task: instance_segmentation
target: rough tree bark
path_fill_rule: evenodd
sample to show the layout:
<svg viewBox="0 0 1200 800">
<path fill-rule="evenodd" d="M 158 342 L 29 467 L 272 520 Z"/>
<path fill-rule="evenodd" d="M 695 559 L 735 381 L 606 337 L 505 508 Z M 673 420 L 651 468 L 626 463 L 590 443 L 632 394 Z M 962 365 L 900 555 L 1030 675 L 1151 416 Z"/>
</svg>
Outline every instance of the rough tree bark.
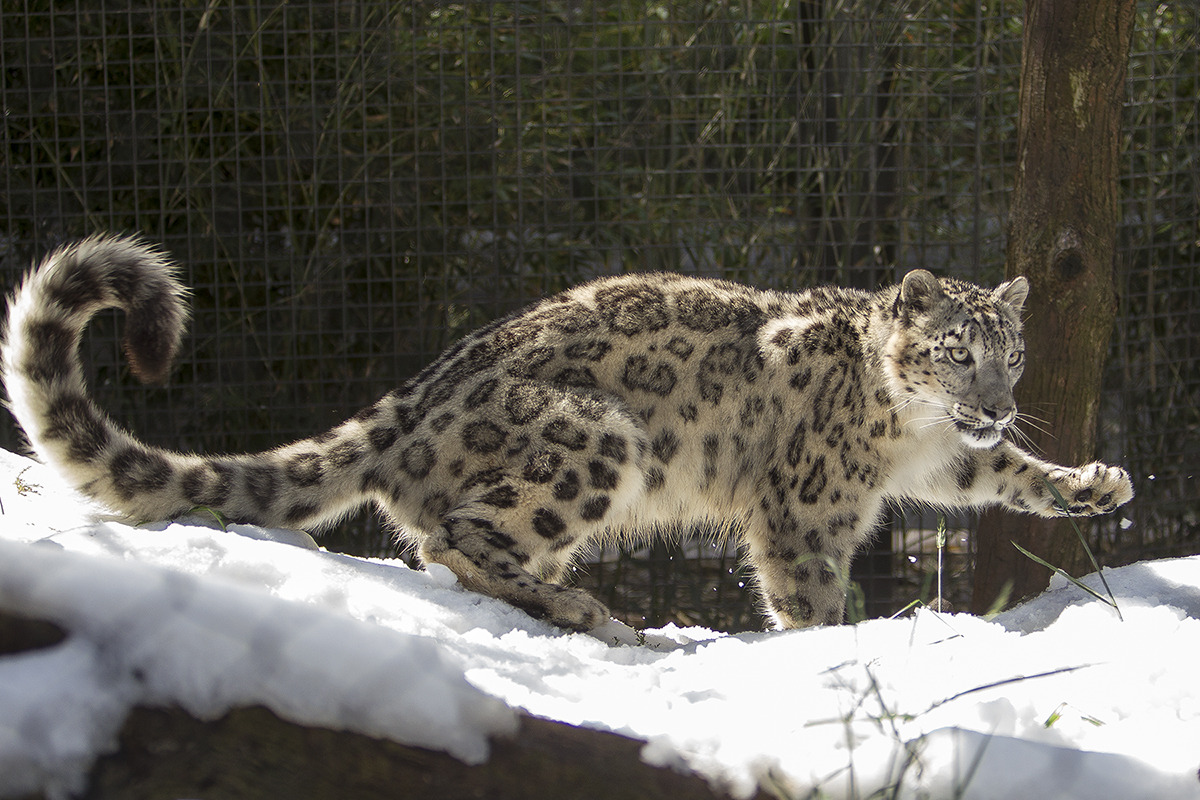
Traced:
<svg viewBox="0 0 1200 800">
<path fill-rule="evenodd" d="M 1032 287 L 1026 310 L 1027 367 L 1017 392 L 1018 407 L 1042 421 L 1022 426 L 1037 450 L 1056 463 L 1079 465 L 1093 460 L 1102 370 L 1115 316 L 1114 255 L 1118 219 L 1119 132 L 1136 0 L 1026 0 L 1024 20 L 1017 172 L 1010 214 L 1006 275 L 1026 275 Z M 978 529 L 973 608 L 985 612 L 1010 582 L 1014 599 L 1036 593 L 1047 585 L 1049 572 L 1025 558 L 1012 545 L 1013 541 L 1074 574 L 1083 568 L 1087 560 L 1069 523 L 988 511 Z"/>
</svg>

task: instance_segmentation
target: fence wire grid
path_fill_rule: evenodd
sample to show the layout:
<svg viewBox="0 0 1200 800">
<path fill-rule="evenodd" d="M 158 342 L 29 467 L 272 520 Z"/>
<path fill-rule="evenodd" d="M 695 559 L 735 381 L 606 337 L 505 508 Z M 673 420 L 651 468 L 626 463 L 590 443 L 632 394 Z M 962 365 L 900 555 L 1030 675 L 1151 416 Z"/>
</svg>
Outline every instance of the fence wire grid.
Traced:
<svg viewBox="0 0 1200 800">
<path fill-rule="evenodd" d="M 101 404 L 152 444 L 207 452 L 254 451 L 324 430 L 405 380 L 469 329 L 577 281 L 613 272 L 658 270 L 723 277 L 765 287 L 796 288 L 829 282 L 868 288 L 890 283 L 914 266 L 991 283 L 1002 277 L 1008 199 L 1014 171 L 1022 6 L 1018 1 L 879 3 L 872 0 L 437 2 L 112 2 L 97 10 L 33 0 L 2 0 L 0 55 L 0 279 L 7 291 L 34 260 L 61 242 L 100 231 L 143 233 L 177 257 L 195 294 L 191 337 L 167 387 L 137 386 L 121 359 L 115 314 L 99 320 L 85 342 L 88 375 Z M 1200 446 L 1200 125 L 1200 13 L 1188 4 L 1141 5 L 1129 73 L 1118 286 L 1121 306 L 1106 379 L 1101 456 L 1131 468 L 1139 499 L 1093 533 L 1105 564 L 1200 551 L 1196 476 Z M 635 625 L 703 624 L 735 631 L 761 626 L 733 549 L 703 540 L 605 554 L 581 564 L 577 578 Z M 874 617 L 931 595 L 936 516 L 898 512 L 854 571 L 864 593 L 857 612 Z M 945 582 L 951 602 L 967 602 L 971 569 L 970 518 L 951 518 Z M 394 552 L 388 536 L 368 512 L 324 536 L 328 547 L 372 556 Z M 0 445 L 19 450 L 20 436 L 6 418 Z"/>
</svg>

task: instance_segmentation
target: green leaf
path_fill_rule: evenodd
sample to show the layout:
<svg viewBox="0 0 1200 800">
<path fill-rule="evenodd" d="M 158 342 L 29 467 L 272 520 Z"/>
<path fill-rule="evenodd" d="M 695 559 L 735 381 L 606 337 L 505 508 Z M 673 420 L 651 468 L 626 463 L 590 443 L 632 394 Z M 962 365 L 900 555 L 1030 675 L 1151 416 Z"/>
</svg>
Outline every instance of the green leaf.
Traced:
<svg viewBox="0 0 1200 800">
<path fill-rule="evenodd" d="M 1056 503 L 1070 522 L 1074 531 L 1108 595 L 1108 603 L 1116 610 L 1119 620 L 1124 621 L 1120 609 L 1103 573 L 1103 571 L 1069 509 L 1068 505 L 1059 491 L 1048 479 L 1043 476 L 1042 480 L 1049 490 Z M 1066 576 L 1079 586 L 1084 586 L 1070 576 Z M 1097 594 L 1086 587 L 1082 587 L 1093 594 Z"/>
<path fill-rule="evenodd" d="M 1013 546 L 1030 559 L 1062 576 L 1078 587 L 1102 602 L 1111 606 L 1116 610 L 1120 619 L 1120 612 L 1114 598 L 1104 596 L 1069 574 L 1064 570 L 1051 564 L 1012 541 Z"/>
<path fill-rule="evenodd" d="M 222 531 L 227 531 L 228 521 L 224 515 L 218 510 L 205 506 L 196 506 L 191 509 L 190 513 L 198 514 L 202 512 L 205 512 L 213 517 Z"/>
</svg>

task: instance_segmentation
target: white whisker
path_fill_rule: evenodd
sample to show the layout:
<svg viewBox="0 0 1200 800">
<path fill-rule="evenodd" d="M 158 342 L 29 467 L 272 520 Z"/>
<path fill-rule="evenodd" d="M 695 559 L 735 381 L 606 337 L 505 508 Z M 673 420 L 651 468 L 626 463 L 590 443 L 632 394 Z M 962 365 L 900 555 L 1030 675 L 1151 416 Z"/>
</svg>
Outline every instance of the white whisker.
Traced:
<svg viewBox="0 0 1200 800">
<path fill-rule="evenodd" d="M 1012 437 L 1018 444 L 1022 444 L 1028 449 L 1038 455 L 1043 455 L 1040 450 L 1029 436 L 1023 431 L 1015 425 L 1010 425 L 1006 430 L 1012 433 Z"/>
<path fill-rule="evenodd" d="M 1036 422 L 1046 425 L 1050 424 L 1048 420 L 1034 415 L 1024 411 L 1018 411 L 1017 418 L 1021 420 Z"/>
<path fill-rule="evenodd" d="M 1018 413 L 1016 422 L 1026 424 L 1033 428 L 1044 435 L 1054 438 L 1049 428 L 1049 422 L 1024 413 Z"/>
</svg>

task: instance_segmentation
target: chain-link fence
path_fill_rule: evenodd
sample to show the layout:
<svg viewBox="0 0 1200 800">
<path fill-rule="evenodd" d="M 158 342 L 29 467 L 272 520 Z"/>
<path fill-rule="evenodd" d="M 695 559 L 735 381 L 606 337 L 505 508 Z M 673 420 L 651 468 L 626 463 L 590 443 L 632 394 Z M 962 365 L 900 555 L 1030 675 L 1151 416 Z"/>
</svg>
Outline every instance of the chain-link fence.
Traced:
<svg viewBox="0 0 1200 800">
<path fill-rule="evenodd" d="M 601 273 L 660 270 L 719 276 L 768 287 L 794 288 L 828 281 L 872 288 L 917 265 L 990 283 L 1002 276 L 1007 194 L 1013 178 L 1022 3 L 795 0 L 756 3 L 553 0 L 542 3 L 223 2 L 106 3 L 103 10 L 3 0 L 0 105 L 0 279 L 9 287 L 33 259 L 62 241 L 97 231 L 141 232 L 177 256 L 194 291 L 193 334 L 168 387 L 137 387 L 129 378 L 117 345 L 115 316 L 101 319 L 86 343 L 89 376 L 102 403 L 151 443 L 210 452 L 260 449 L 325 429 L 409 377 L 464 331 L 547 293 Z M 1199 13 L 1185 3 L 1142 7 L 1130 68 L 1124 222 L 1118 268 L 1122 312 L 1110 364 L 1102 438 L 1105 456 L 1132 468 L 1139 500 L 1096 534 L 1107 563 L 1200 550 L 1196 475 L 1200 450 Z M 703 541 L 599 556 L 581 565 L 579 579 L 637 625 L 675 620 L 734 629 L 759 626 L 733 548 Z M 937 517 L 904 512 L 882 528 L 878 546 L 855 567 L 869 614 L 888 613 L 931 592 Z M 970 520 L 951 519 L 944 578 L 952 601 L 969 594 Z M 325 538 L 331 547 L 372 554 L 391 552 L 387 534 L 366 513 Z M 6 419 L 0 444 L 17 448 L 19 438 Z"/>
</svg>

